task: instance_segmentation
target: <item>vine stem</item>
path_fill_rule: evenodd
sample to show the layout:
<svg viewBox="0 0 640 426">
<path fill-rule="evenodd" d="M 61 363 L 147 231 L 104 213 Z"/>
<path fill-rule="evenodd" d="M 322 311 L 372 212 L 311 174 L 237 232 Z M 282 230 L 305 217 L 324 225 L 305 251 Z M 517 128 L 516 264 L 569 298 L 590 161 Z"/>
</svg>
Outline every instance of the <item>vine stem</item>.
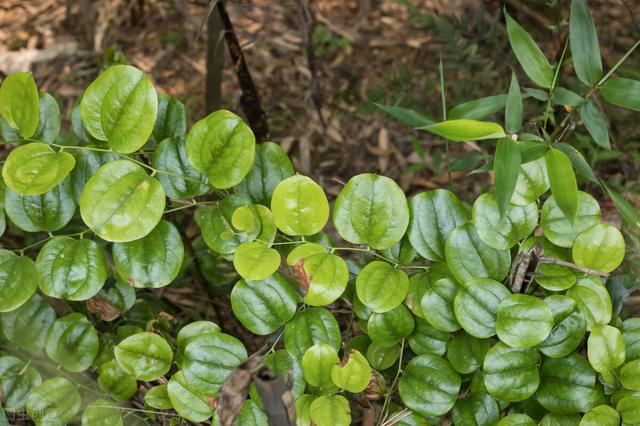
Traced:
<svg viewBox="0 0 640 426">
<path fill-rule="evenodd" d="M 400 354 L 398 361 L 398 368 L 396 374 L 392 383 L 386 395 L 385 400 L 382 407 L 379 420 L 377 424 L 382 425 L 386 418 L 385 412 L 388 406 L 391 396 L 393 393 L 396 385 L 398 381 L 399 377 L 402 372 L 402 363 L 404 351 L 405 343 L 404 337 L 401 342 Z"/>
<path fill-rule="evenodd" d="M 14 249 L 13 251 L 23 256 L 26 251 L 33 248 L 37 247 L 43 244 L 56 237 L 78 237 L 82 238 L 86 233 L 93 232 L 89 229 L 84 229 L 86 230 L 80 232 L 69 234 L 63 234 L 55 235 L 51 233 L 45 238 L 36 242 L 26 246 L 20 249 Z"/>
</svg>

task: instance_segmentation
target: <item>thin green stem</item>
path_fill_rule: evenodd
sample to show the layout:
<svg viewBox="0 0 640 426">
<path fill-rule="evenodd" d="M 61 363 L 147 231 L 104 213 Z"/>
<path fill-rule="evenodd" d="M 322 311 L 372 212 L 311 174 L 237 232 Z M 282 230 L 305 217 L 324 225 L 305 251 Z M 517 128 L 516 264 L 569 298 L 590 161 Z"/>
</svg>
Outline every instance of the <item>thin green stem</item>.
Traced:
<svg viewBox="0 0 640 426">
<path fill-rule="evenodd" d="M 77 233 L 67 234 L 63 234 L 55 235 L 51 233 L 45 238 L 36 242 L 19 249 L 14 249 L 13 251 L 23 256 L 25 252 L 31 249 L 39 246 L 43 244 L 56 237 L 66 236 L 67 237 L 78 237 L 83 238 L 86 233 L 93 232 L 89 229 L 85 229 L 85 230 Z"/>
<path fill-rule="evenodd" d="M 543 128 L 546 129 L 551 109 L 551 105 L 554 93 L 557 83 L 559 79 L 559 75 L 569 43 L 568 38 L 564 47 L 558 64 L 556 68 L 550 89 L 549 89 L 547 102 L 545 110 L 545 118 Z"/>
<path fill-rule="evenodd" d="M 596 87 L 599 87 L 607 81 L 611 76 L 633 52 L 640 44 L 640 40 L 638 40 L 621 58 L 607 73 L 596 85 Z"/>
<path fill-rule="evenodd" d="M 405 344 L 405 339 L 403 338 L 401 342 L 400 354 L 398 361 L 398 368 L 396 374 L 392 383 L 386 395 L 380 414 L 379 420 L 377 424 L 380 425 L 383 423 L 386 417 L 386 412 L 391 396 L 393 393 L 397 383 L 400 375 L 402 372 L 402 362 Z"/>
</svg>

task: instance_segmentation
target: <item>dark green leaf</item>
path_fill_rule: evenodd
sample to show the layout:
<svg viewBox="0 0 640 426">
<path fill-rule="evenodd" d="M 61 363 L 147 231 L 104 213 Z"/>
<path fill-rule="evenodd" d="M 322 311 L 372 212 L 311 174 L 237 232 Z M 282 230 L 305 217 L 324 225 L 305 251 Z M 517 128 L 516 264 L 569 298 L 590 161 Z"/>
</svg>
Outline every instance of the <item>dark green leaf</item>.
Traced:
<svg viewBox="0 0 640 426">
<path fill-rule="evenodd" d="M 600 90 L 603 97 L 606 101 L 612 104 L 636 111 L 640 111 L 640 81 L 618 77 L 611 77 L 602 85 Z"/>
<path fill-rule="evenodd" d="M 563 152 L 552 147 L 545 156 L 551 189 L 552 193 L 557 204 L 560 209 L 572 223 L 575 220 L 578 207 L 578 193 L 577 184 L 571 161 Z"/>
<path fill-rule="evenodd" d="M 522 159 L 520 151 L 516 142 L 508 138 L 503 138 L 498 141 L 494 158 L 494 174 L 496 193 L 496 197 L 500 213 L 504 215 L 509 205 L 516 187 Z"/>
<path fill-rule="evenodd" d="M 511 46 L 520 64 L 529 78 L 536 84 L 544 88 L 550 88 L 553 83 L 553 70 L 543 53 L 535 42 L 522 26 L 519 25 L 510 15 L 505 12 L 505 16 L 507 27 L 507 32 Z"/>
<path fill-rule="evenodd" d="M 570 33 L 570 44 L 574 68 L 579 79 L 586 85 L 592 86 L 596 84 L 602 76 L 602 64 L 600 56 L 600 52 L 595 25 L 587 4 L 586 0 L 572 0 L 571 4 L 570 23 L 569 27 Z"/>
<path fill-rule="evenodd" d="M 583 123 L 596 144 L 607 150 L 611 149 L 608 131 L 608 126 L 605 118 L 601 110 L 593 100 L 588 100 L 580 109 L 580 116 Z"/>
<path fill-rule="evenodd" d="M 505 108 L 505 104 L 507 100 L 507 95 L 501 94 L 481 98 L 460 104 L 450 109 L 446 116 L 451 120 L 460 119 L 468 119 L 481 120 Z"/>
<path fill-rule="evenodd" d="M 506 102 L 505 115 L 505 128 L 508 133 L 516 133 L 520 131 L 522 125 L 523 115 L 523 110 L 522 97 L 518 80 L 515 72 L 512 72 L 512 76 Z"/>
</svg>

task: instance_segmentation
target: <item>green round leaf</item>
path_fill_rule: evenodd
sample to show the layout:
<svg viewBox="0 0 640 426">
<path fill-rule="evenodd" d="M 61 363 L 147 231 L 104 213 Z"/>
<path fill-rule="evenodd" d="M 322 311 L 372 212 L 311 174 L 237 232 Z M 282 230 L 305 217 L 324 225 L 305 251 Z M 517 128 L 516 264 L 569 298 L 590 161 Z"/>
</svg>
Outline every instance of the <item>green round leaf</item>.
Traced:
<svg viewBox="0 0 640 426">
<path fill-rule="evenodd" d="M 575 300 L 567 296 L 561 295 L 553 295 L 545 298 L 544 302 L 548 305 L 553 315 L 554 324 L 550 334 L 544 341 L 538 345 L 538 349 L 547 356 L 553 358 L 562 358 L 572 353 L 578 348 L 582 341 L 586 332 L 587 323 Z"/>
<path fill-rule="evenodd" d="M 310 426 L 311 424 L 310 411 L 309 413 L 311 403 L 316 399 L 311 395 L 305 394 L 299 397 L 295 402 L 296 414 L 296 426 Z"/>
<path fill-rule="evenodd" d="M 89 299 L 98 293 L 104 284 L 109 274 L 108 268 L 102 248 L 96 242 L 86 239 L 77 240 L 66 236 L 60 236 L 52 239 L 43 246 L 37 257 L 36 266 L 40 274 L 39 287 L 43 293 L 56 298 L 77 301 Z"/>
<path fill-rule="evenodd" d="M 101 166 L 110 162 L 124 158 L 116 153 L 105 151 L 95 151 L 90 148 L 97 148 L 93 145 L 89 145 L 86 149 L 79 150 L 75 157 L 76 165 L 71 173 L 70 177 L 74 200 L 79 203 L 85 186 L 89 180 Z"/>
<path fill-rule="evenodd" d="M 38 90 L 32 75 L 30 72 L 14 72 L 6 77 L 3 81 L 0 87 L 0 116 L 13 128 L 18 130 L 20 135 L 24 138 L 29 138 L 33 136 L 38 126 L 39 120 L 39 105 Z"/>
<path fill-rule="evenodd" d="M 449 343 L 447 354 L 447 358 L 454 369 L 462 374 L 468 374 L 472 373 L 482 366 L 486 355 L 490 348 L 490 342 L 486 339 L 479 339 L 465 333 L 455 336 Z"/>
<path fill-rule="evenodd" d="M 287 255 L 286 262 L 289 266 L 294 266 L 297 264 L 303 264 L 306 259 L 315 254 L 320 253 L 327 253 L 326 249 L 321 245 L 316 243 L 310 243 L 306 242 L 297 246 Z"/>
<path fill-rule="evenodd" d="M 148 176 L 142 167 L 128 160 L 117 160 L 100 167 L 87 183 L 80 200 L 80 212 L 84 221 L 90 229 L 103 239 L 113 242 L 127 242 L 142 238 L 150 233 L 156 226 L 164 213 L 165 201 L 165 193 L 160 183 L 155 179 Z"/>
<path fill-rule="evenodd" d="M 301 368 L 300 362 L 285 350 L 278 350 L 265 356 L 264 361 L 265 366 L 270 370 L 270 372 L 281 377 L 284 377 L 286 382 L 291 385 L 291 391 L 294 398 L 298 397 L 304 393 L 306 385 Z"/>
<path fill-rule="evenodd" d="M 80 114 L 86 130 L 94 137 L 102 141 L 107 141 L 113 151 L 125 154 L 137 151 L 146 143 L 153 131 L 158 111 L 158 101 L 157 94 L 149 78 L 141 71 L 133 66 L 125 65 L 115 65 L 103 72 L 85 91 L 80 102 Z"/>
<path fill-rule="evenodd" d="M 189 132 L 186 139 L 186 152 L 190 163 L 198 170 L 205 173 L 209 179 L 209 183 L 216 188 L 225 189 L 236 185 L 241 182 L 251 169 L 255 156 L 255 136 L 247 124 L 238 116 L 226 110 L 218 110 L 195 123 Z"/>
<path fill-rule="evenodd" d="M 210 321 L 196 321 L 188 324 L 181 328 L 176 337 L 176 344 L 178 353 L 183 352 L 183 351 L 187 344 L 205 334 L 221 332 L 220 326 Z"/>
<path fill-rule="evenodd" d="M 210 404 L 210 398 L 196 391 L 188 384 L 183 375 L 183 371 L 179 371 L 172 376 L 167 385 L 167 392 L 172 406 L 180 416 L 192 422 L 204 422 L 214 414 L 214 409 Z"/>
<path fill-rule="evenodd" d="M 443 356 L 447 350 L 447 348 L 449 337 L 448 333 L 439 330 L 433 327 L 427 322 L 421 318 L 418 317 L 413 319 L 415 320 L 415 325 L 413 333 L 409 336 L 408 341 L 409 345 L 413 352 L 419 355 L 427 353 L 437 354 L 435 355 Z"/>
<path fill-rule="evenodd" d="M 455 425 L 471 425 L 484 426 L 495 425 L 500 416 L 500 409 L 496 401 L 489 395 L 485 393 L 472 393 L 470 397 L 465 399 L 459 399 L 455 404 L 452 411 L 452 418 Z"/>
<path fill-rule="evenodd" d="M 454 301 L 454 310 L 456 318 L 464 330 L 472 336 L 480 338 L 487 338 L 496 334 L 496 320 L 498 307 L 502 300 L 511 294 L 509 290 L 499 282 L 485 278 L 477 278 L 466 282 L 464 286 L 460 287 Z"/>
<path fill-rule="evenodd" d="M 398 359 L 400 355 L 401 349 L 400 345 L 389 347 L 384 347 L 380 346 L 375 343 L 371 343 L 367 349 L 366 357 L 372 367 L 377 370 L 384 370 L 391 367 Z"/>
<path fill-rule="evenodd" d="M 239 275 L 248 280 L 262 280 L 274 274 L 279 268 L 281 259 L 279 252 L 274 249 L 268 247 L 265 243 L 255 241 L 241 244 L 236 250 L 234 255 L 233 262 L 235 268 Z"/>
<path fill-rule="evenodd" d="M 511 203 L 518 206 L 525 206 L 535 201 L 549 189 L 550 185 L 547 170 L 546 162 L 543 158 L 520 165 L 520 172 L 517 179 L 515 188 L 512 196 Z"/>
<path fill-rule="evenodd" d="M 0 250 L 0 312 L 9 312 L 15 310 L 29 300 L 36 290 L 38 285 L 38 272 L 33 261 L 30 258 L 22 256 L 20 257 L 8 250 Z"/>
<path fill-rule="evenodd" d="M 578 426 L 581 419 L 579 414 L 570 415 L 566 415 L 554 413 L 548 413 L 540 420 L 539 426 Z"/>
<path fill-rule="evenodd" d="M 591 409 L 590 411 L 585 414 L 580 422 L 580 426 L 618 426 L 620 423 L 620 416 L 614 408 L 606 405 L 601 405 Z"/>
<path fill-rule="evenodd" d="M 340 360 L 335 350 L 330 346 L 324 343 L 319 343 L 309 348 L 305 353 L 301 361 L 302 372 L 307 383 L 311 386 L 316 388 L 323 393 L 331 393 L 336 390 L 336 386 L 332 380 L 332 368 L 340 362 Z"/>
<path fill-rule="evenodd" d="M 422 297 L 420 304 L 420 311 L 425 319 L 434 327 L 439 330 L 447 332 L 453 332 L 460 329 L 460 325 L 456 319 L 454 311 L 454 299 L 458 292 L 458 285 L 453 279 L 445 278 L 437 281 L 428 288 Z"/>
<path fill-rule="evenodd" d="M 602 324 L 607 324 L 611 321 L 612 313 L 612 304 L 610 296 L 606 288 L 602 283 L 599 277 L 586 277 L 578 280 L 577 284 L 568 290 L 566 294 L 575 300 L 580 311 L 584 315 L 587 325 L 587 330 L 591 331 L 593 327 Z"/>
<path fill-rule="evenodd" d="M 588 194 L 583 192 L 578 192 L 578 204 L 576 216 L 573 221 L 564 214 L 553 196 L 550 196 L 545 202 L 541 210 L 540 224 L 544 232 L 545 237 L 549 239 L 552 243 L 562 247 L 571 247 L 579 234 L 586 229 L 600 222 L 601 215 L 599 206 L 596 200 Z"/>
<path fill-rule="evenodd" d="M 403 374 L 400 378 L 398 388 L 401 399 L 407 407 L 423 416 L 439 416 L 445 414 L 454 406 L 461 386 L 461 379 L 457 372 L 451 367 L 447 361 L 440 357 L 432 354 L 425 354 L 414 357 L 405 368 Z"/>
<path fill-rule="evenodd" d="M 46 334 L 49 328 L 54 321 L 56 316 L 53 309 L 39 294 L 35 293 L 26 303 L 14 310 L 0 315 L 0 328 L 5 337 L 23 349 L 30 352 L 34 352 L 43 348 Z"/>
<path fill-rule="evenodd" d="M 406 274 L 402 270 L 394 268 L 388 263 L 381 261 L 373 261 L 365 266 L 358 275 L 356 282 L 356 289 L 357 295 L 361 302 L 374 312 L 381 313 L 389 311 L 400 305 L 407 295 L 409 284 L 409 280 Z"/>
<path fill-rule="evenodd" d="M 54 142 L 59 133 L 61 124 L 60 119 L 60 112 L 59 107 L 54 97 L 45 92 L 39 92 L 39 121 L 34 134 L 28 139 L 41 141 L 49 144 Z M 0 118 L 0 134 L 5 141 L 20 143 L 23 137 L 20 134 L 18 130 L 13 128 L 4 119 Z"/>
<path fill-rule="evenodd" d="M 585 230 L 579 234 L 575 240 L 572 251 L 573 259 L 576 264 L 607 273 L 616 269 L 621 263 L 624 257 L 625 251 L 625 245 L 623 237 L 619 230 L 608 224 L 597 224 Z"/>
<path fill-rule="evenodd" d="M 411 214 L 408 230 L 408 237 L 412 245 L 421 257 L 434 261 L 444 262 L 445 258 L 444 248 L 446 240 L 453 229 L 465 223 L 469 218 L 469 214 L 463 203 L 452 192 L 442 189 L 437 189 L 432 191 L 421 193 L 413 197 L 409 202 Z"/>
<path fill-rule="evenodd" d="M 256 146 L 256 151 L 255 160 L 251 169 L 243 181 L 234 188 L 235 193 L 247 195 L 255 202 L 265 205 L 270 205 L 272 195 L 274 190 L 279 183 L 289 177 L 295 174 L 292 164 L 284 150 L 278 145 L 272 142 L 265 142 Z"/>
<path fill-rule="evenodd" d="M 626 357 L 627 361 L 635 360 L 636 359 L 640 359 L 640 318 L 629 318 L 623 322 L 623 339 L 625 343 L 626 351 Z"/>
<path fill-rule="evenodd" d="M 512 413 L 500 419 L 496 426 L 536 426 L 536 423 L 529 416 L 525 414 L 516 413 Z"/>
<path fill-rule="evenodd" d="M 329 310 L 319 307 L 314 307 L 297 312 L 292 319 L 285 324 L 284 333 L 284 345 L 288 352 L 292 354 L 295 358 L 300 359 L 309 348 L 320 343 L 325 343 L 332 347 L 335 351 L 339 350 L 342 341 L 339 327 L 337 322 Z"/>
<path fill-rule="evenodd" d="M 413 275 L 409 278 L 409 282 L 408 291 L 405 302 L 414 315 L 421 318 L 424 318 L 424 313 L 422 310 L 421 302 L 424 296 L 431 286 L 427 272 L 420 272 Z"/>
<path fill-rule="evenodd" d="M 150 136 L 149 141 L 157 144 L 168 138 L 180 137 L 185 134 L 187 125 L 186 110 L 183 104 L 175 98 L 163 93 L 157 93 L 158 105 L 157 114 L 153 130 Z"/>
<path fill-rule="evenodd" d="M 522 401 L 532 396 L 538 388 L 540 381 L 538 368 L 539 358 L 537 351 L 533 348 L 512 348 L 503 343 L 499 342 L 487 352 L 483 365 L 484 381 L 487 390 L 494 398 L 511 402 Z"/>
<path fill-rule="evenodd" d="M 235 195 L 226 197 L 220 201 L 219 206 L 198 208 L 195 213 L 195 220 L 201 229 L 203 238 L 206 244 L 215 252 L 227 255 L 233 253 L 239 245 L 246 242 L 253 241 L 257 238 L 261 230 L 258 225 L 246 232 L 235 229 L 232 225 L 232 219 L 235 211 L 241 208 L 246 207 L 255 214 L 256 223 L 260 222 L 260 215 L 248 197 Z"/>
<path fill-rule="evenodd" d="M 208 333 L 189 342 L 185 347 L 182 365 L 185 380 L 193 390 L 208 396 L 215 396 L 223 382 L 233 369 L 247 358 L 247 353 L 243 344 L 235 337 L 222 333 Z"/>
<path fill-rule="evenodd" d="M 307 293 L 304 298 L 305 303 L 312 306 L 322 306 L 330 304 L 339 298 L 346 289 L 349 277 L 349 271 L 346 262 L 341 258 L 335 254 L 323 253 L 316 253 L 304 259 L 302 266 L 304 273 L 304 285 L 308 283 Z"/>
<path fill-rule="evenodd" d="M 0 389 L 3 395 L 2 402 L 3 407 L 9 411 L 19 411 L 23 410 L 26 404 L 27 398 L 33 388 L 41 384 L 42 380 L 38 371 L 18 358 L 13 356 L 2 356 L 0 359 L 0 381 L 1 385 Z"/>
<path fill-rule="evenodd" d="M 413 316 L 407 307 L 403 305 L 399 305 L 392 310 L 381 313 L 372 313 L 367 323 L 367 331 L 372 342 L 384 347 L 390 347 L 395 345 L 400 342 L 403 338 L 408 337 L 413 331 L 415 324 Z"/>
<path fill-rule="evenodd" d="M 135 395 L 137 391 L 137 384 L 136 379 L 127 373 L 119 366 L 115 360 L 112 360 L 101 365 L 98 369 L 98 383 L 101 389 L 109 394 L 115 401 L 124 401 L 129 399 Z"/>
<path fill-rule="evenodd" d="M 596 376 L 586 360 L 577 354 L 572 354 L 564 358 L 553 359 L 549 358 L 544 361 L 541 373 L 541 384 L 536 394 L 536 399 L 546 409 L 552 412 L 562 414 L 573 414 L 587 411 L 603 402 L 603 397 L 601 389 L 596 383 Z"/>
<path fill-rule="evenodd" d="M 347 241 L 356 244 L 365 244 L 375 249 L 386 249 L 399 242 L 407 229 L 409 222 L 409 208 L 403 191 L 394 181 L 387 177 L 367 173 L 358 175 L 350 179 L 346 186 L 339 193 L 334 206 L 333 220 L 338 234 Z"/>
<path fill-rule="evenodd" d="M 329 205 L 325 194 L 322 188 L 310 178 L 300 175 L 295 175 L 281 181 L 274 189 L 271 204 L 271 208 L 275 222 L 278 228 L 287 235 L 298 236 L 311 235 L 321 231 L 329 218 Z"/>
<path fill-rule="evenodd" d="M 132 307 L 136 300 L 136 293 L 135 288 L 126 283 L 120 281 L 116 281 L 113 286 L 104 291 L 105 298 L 118 309 L 122 313 L 126 312 Z"/>
<path fill-rule="evenodd" d="M 255 402 L 251 400 L 246 400 L 243 404 L 241 409 L 237 416 L 235 424 L 239 425 L 256 426 L 268 426 L 269 422 L 266 413 Z"/>
<path fill-rule="evenodd" d="M 182 136 L 163 140 L 159 142 L 153 154 L 153 167 L 158 170 L 157 177 L 164 189 L 168 197 L 176 199 L 182 199 L 196 197 L 204 194 L 210 191 L 206 175 L 192 167 L 187 158 L 185 140 Z"/>
<path fill-rule="evenodd" d="M 98 334 L 88 319 L 81 314 L 77 313 L 72 313 L 63 317 L 56 319 L 48 331 L 45 341 L 45 350 L 48 356 L 54 361 L 60 364 L 67 370 L 73 372 L 80 372 L 90 368 L 98 353 L 99 347 Z"/>
<path fill-rule="evenodd" d="M 587 349 L 589 362 L 593 369 L 601 373 L 605 373 L 623 364 L 625 360 L 625 348 L 623 339 L 620 330 L 614 327 L 607 325 L 598 325 L 592 329 L 587 342 Z"/>
<path fill-rule="evenodd" d="M 113 244 L 113 259 L 116 270 L 121 279 L 131 285 L 138 288 L 157 288 L 165 286 L 172 282 L 178 275 L 182 267 L 184 255 L 184 248 L 180 233 L 173 224 L 165 220 L 161 220 L 158 224 L 148 235 L 135 241 Z"/>
<path fill-rule="evenodd" d="M 114 349 L 115 358 L 119 366 L 127 373 L 133 376 L 139 380 L 148 381 L 154 380 L 168 372 L 173 358 L 173 353 L 170 346 L 163 338 L 156 334 L 148 332 L 133 334 L 120 342 Z"/>
<path fill-rule="evenodd" d="M 7 215 L 12 222 L 21 229 L 28 232 L 50 231 L 55 231 L 63 227 L 72 219 L 76 209 L 76 204 L 74 200 L 69 182 L 66 178 L 58 185 L 51 190 L 43 194 L 23 196 L 7 188 L 5 195 L 5 207 Z"/>
<path fill-rule="evenodd" d="M 552 312 L 543 300 L 532 296 L 521 294 L 512 294 L 501 300 L 497 310 L 496 331 L 499 339 L 510 346 L 522 348 L 535 346 L 544 341 L 549 335 L 554 324 Z"/>
<path fill-rule="evenodd" d="M 124 424 L 119 407 L 115 407 L 110 401 L 98 399 L 86 407 L 82 416 L 82 426 L 121 426 Z"/>
<path fill-rule="evenodd" d="M 623 397 L 617 402 L 616 407 L 617 412 L 619 413 L 622 419 L 624 425 L 631 425 L 640 423 L 640 397 Z"/>
<path fill-rule="evenodd" d="M 640 360 L 635 360 L 628 363 L 622 367 L 619 374 L 619 378 L 621 383 L 623 387 L 627 389 L 636 391 L 640 391 Z"/>
<path fill-rule="evenodd" d="M 255 334 L 264 335 L 272 333 L 292 318 L 296 312 L 298 297 L 292 284 L 280 273 L 276 273 L 268 277 L 258 281 L 241 280 L 236 283 L 231 293 L 231 306 L 235 316 L 245 327 Z"/>
<path fill-rule="evenodd" d="M 173 408 L 168 394 L 168 385 L 164 384 L 155 386 L 148 390 L 144 397 L 145 404 L 153 408 L 161 410 L 167 410 Z"/>
<path fill-rule="evenodd" d="M 349 402 L 346 398 L 340 395 L 335 395 L 331 396 L 321 396 L 313 400 L 309 407 L 310 420 L 317 426 L 347 426 L 351 424 L 351 414 Z"/>
<path fill-rule="evenodd" d="M 18 147 L 9 154 L 2 168 L 2 176 L 8 188 L 22 195 L 39 195 L 51 190 L 66 177 L 76 164 L 75 160 L 72 155 L 67 152 L 56 152 L 47 144 L 40 142 L 33 142 Z"/>
<path fill-rule="evenodd" d="M 34 388 L 30 394 L 27 401 L 27 411 L 37 425 L 52 425 L 65 424 L 75 418 L 80 411 L 81 407 L 81 397 L 73 383 L 67 379 L 62 377 L 54 377 L 43 382 Z"/>
<path fill-rule="evenodd" d="M 533 232 L 538 222 L 538 208 L 537 203 L 533 202 L 524 206 L 511 205 L 507 208 L 505 213 L 501 214 L 494 194 L 482 194 L 474 203 L 472 212 L 474 225 L 478 235 L 483 242 L 492 248 L 499 250 L 509 249 Z"/>
<path fill-rule="evenodd" d="M 499 281 L 503 279 L 509 271 L 511 264 L 511 258 L 509 250 L 497 250 L 490 247 L 483 242 L 478 235 L 475 228 L 470 222 L 454 229 L 451 233 L 446 241 L 445 248 L 445 255 L 447 264 L 451 272 L 458 282 L 463 283 L 473 278 L 484 277 Z"/>
<path fill-rule="evenodd" d="M 353 393 L 358 393 L 363 391 L 368 385 L 371 379 L 371 369 L 367 360 L 358 350 L 353 350 L 347 355 L 346 362 L 343 358 L 339 365 L 334 365 L 331 370 L 331 378 L 334 384 L 339 387 Z"/>
</svg>

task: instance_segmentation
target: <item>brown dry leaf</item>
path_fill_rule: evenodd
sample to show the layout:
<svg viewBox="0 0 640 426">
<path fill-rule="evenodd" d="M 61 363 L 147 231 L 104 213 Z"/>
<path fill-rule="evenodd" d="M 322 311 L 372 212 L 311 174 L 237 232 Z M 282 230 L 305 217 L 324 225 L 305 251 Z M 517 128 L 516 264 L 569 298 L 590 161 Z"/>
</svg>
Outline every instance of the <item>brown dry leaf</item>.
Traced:
<svg viewBox="0 0 640 426">
<path fill-rule="evenodd" d="M 109 322 L 114 320 L 119 317 L 120 313 L 116 306 L 111 303 L 101 294 L 97 294 L 97 295 L 90 299 L 86 301 L 87 310 L 91 313 L 99 315 L 100 319 L 104 321 Z"/>
</svg>

